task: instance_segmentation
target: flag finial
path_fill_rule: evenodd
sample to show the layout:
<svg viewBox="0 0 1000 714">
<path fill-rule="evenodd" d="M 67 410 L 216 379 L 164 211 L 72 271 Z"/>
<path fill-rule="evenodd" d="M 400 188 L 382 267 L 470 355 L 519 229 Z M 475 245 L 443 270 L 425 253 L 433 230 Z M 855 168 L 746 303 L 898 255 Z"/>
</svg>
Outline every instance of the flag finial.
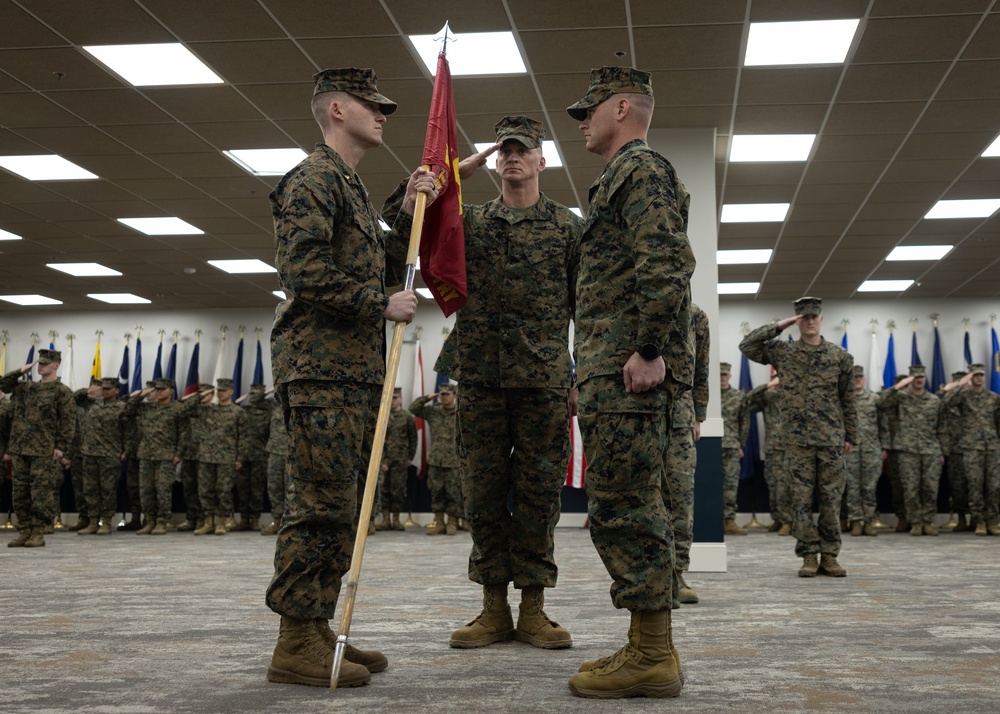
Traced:
<svg viewBox="0 0 1000 714">
<path fill-rule="evenodd" d="M 450 32 L 450 27 L 447 20 L 441 31 L 442 34 L 433 38 L 436 42 L 438 40 L 442 41 L 442 45 L 441 54 L 447 54 L 447 44 Z M 451 32 L 451 37 L 452 41 L 457 41 L 454 34 Z"/>
<path fill-rule="evenodd" d="M 30 334 L 31 342 L 32 346 L 34 346 L 39 338 L 39 334 L 37 332 L 33 332 Z"/>
<path fill-rule="evenodd" d="M 197 342 L 199 342 L 200 344 L 200 340 L 202 333 L 203 335 L 203 330 L 199 328 L 194 331 L 195 336 L 196 334 Z"/>
<path fill-rule="evenodd" d="M 414 333 L 415 339 L 420 340 L 422 335 L 423 329 L 421 325 L 415 325 L 413 329 Z"/>
<path fill-rule="evenodd" d="M 95 334 L 97 338 L 97 342 L 99 345 L 102 336 L 104 333 L 104 331 L 99 329 L 95 331 Z"/>
<path fill-rule="evenodd" d="M 2 329 L 4 330 L 0 330 L 0 337 L 2 337 L 2 341 L 4 345 L 5 343 L 6 345 L 9 334 L 7 329 Z"/>
<path fill-rule="evenodd" d="M 70 347 L 72 347 L 72 344 L 75 339 L 75 334 L 71 333 L 67 333 L 66 336 L 65 336 Z"/>
<path fill-rule="evenodd" d="M 919 323 L 919 318 L 915 317 L 908 318 L 911 325 L 913 332 L 916 332 L 918 321 Z"/>
<path fill-rule="evenodd" d="M 886 324 L 888 329 L 889 329 L 890 333 L 892 333 L 896 326 L 895 320 L 891 319 L 889 320 L 888 320 Z"/>
<path fill-rule="evenodd" d="M 141 339 L 141 332 L 143 328 L 142 324 L 137 324 L 135 328 L 136 332 L 136 335 L 137 339 Z"/>
<path fill-rule="evenodd" d="M 876 327 L 879 323 L 878 319 L 874 318 L 871 318 L 869 322 L 871 326 L 872 333 L 874 334 L 876 331 Z"/>
<path fill-rule="evenodd" d="M 932 324 L 934 328 L 938 328 L 938 321 L 939 313 L 935 312 L 930 314 L 930 318 L 932 319 Z"/>
<path fill-rule="evenodd" d="M 125 332 L 127 333 L 124 333 L 124 337 L 126 344 L 127 347 L 129 342 L 129 341 L 132 336 L 133 335 L 129 332 Z"/>
<path fill-rule="evenodd" d="M 162 344 L 164 335 L 166 334 L 166 330 L 161 328 L 158 332 L 158 333 L 161 345 Z"/>
<path fill-rule="evenodd" d="M 172 334 L 174 344 L 176 345 L 177 344 L 180 332 L 179 330 L 174 330 Z"/>
<path fill-rule="evenodd" d="M 966 333 L 968 329 L 971 319 L 967 317 L 963 317 L 961 321 L 964 326 Z"/>
<path fill-rule="evenodd" d="M 749 330 L 750 327 L 749 322 L 745 321 L 741 323 L 741 330 L 743 335 L 745 336 L 748 334 Z"/>
</svg>

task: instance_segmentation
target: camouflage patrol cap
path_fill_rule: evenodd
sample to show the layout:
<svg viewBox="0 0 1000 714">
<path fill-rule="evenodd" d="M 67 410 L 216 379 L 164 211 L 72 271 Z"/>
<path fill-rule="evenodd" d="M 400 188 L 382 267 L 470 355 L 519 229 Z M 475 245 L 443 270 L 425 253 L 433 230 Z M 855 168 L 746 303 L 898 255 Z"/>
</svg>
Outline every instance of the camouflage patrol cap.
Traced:
<svg viewBox="0 0 1000 714">
<path fill-rule="evenodd" d="M 231 390 L 233 387 L 233 380 L 229 378 L 217 378 L 217 390 Z"/>
<path fill-rule="evenodd" d="M 90 383 L 89 383 L 91 387 L 96 386 L 100 386 L 102 383 L 102 379 L 96 376 L 92 375 L 90 379 Z"/>
<path fill-rule="evenodd" d="M 113 388 L 117 390 L 118 386 L 118 381 L 116 377 L 106 377 L 101 380 L 101 384 L 102 388 L 109 389 Z"/>
<path fill-rule="evenodd" d="M 731 363 L 720 362 L 720 374 L 725 375 L 731 374 Z"/>
<path fill-rule="evenodd" d="M 960 371 L 958 372 L 953 372 L 951 376 L 952 381 L 958 381 L 965 377 L 968 372 Z"/>
<path fill-rule="evenodd" d="M 906 375 L 900 374 L 896 374 L 894 377 L 894 384 L 898 384 L 901 381 L 906 378 Z"/>
<path fill-rule="evenodd" d="M 321 93 L 335 91 L 342 91 L 364 100 L 376 103 L 384 115 L 392 114 L 397 109 L 397 104 L 378 92 L 376 87 L 377 77 L 372 68 L 340 68 L 326 69 L 312 76 L 315 83 L 314 96 Z"/>
<path fill-rule="evenodd" d="M 974 374 L 985 374 L 986 370 L 985 365 L 981 363 L 976 363 L 969 365 L 969 373 Z"/>
<path fill-rule="evenodd" d="M 586 96 L 567 108 L 567 112 L 573 118 L 580 121 L 586 119 L 588 109 L 602 103 L 616 94 L 629 93 L 653 96 L 649 72 L 626 67 L 605 66 L 591 70 L 590 85 Z"/>
<path fill-rule="evenodd" d="M 926 367 L 923 365 L 911 365 L 909 368 L 909 376 L 915 377 L 922 376 L 926 377 Z"/>
<path fill-rule="evenodd" d="M 266 389 L 264 384 L 253 383 L 255 384 L 251 384 L 250 390 L 250 394 L 262 394 Z"/>
<path fill-rule="evenodd" d="M 450 383 L 444 383 L 440 388 L 440 394 L 455 394 L 457 391 L 457 385 Z"/>
<path fill-rule="evenodd" d="M 541 148 L 545 133 L 544 126 L 536 120 L 525 116 L 506 116 L 494 126 L 498 143 L 504 143 L 509 140 L 515 140 L 530 149 Z"/>
<path fill-rule="evenodd" d="M 145 388 L 151 388 L 155 389 L 155 381 L 153 380 L 149 380 L 145 382 Z"/>
<path fill-rule="evenodd" d="M 215 390 L 215 386 L 210 383 L 199 383 L 198 386 L 197 391 L 201 392 L 202 391 Z"/>
<path fill-rule="evenodd" d="M 402 388 L 400 387 L 395 387 L 393 391 L 393 396 L 396 397 L 401 397 L 402 395 Z"/>
<path fill-rule="evenodd" d="M 61 352 L 56 350 L 48 349 L 40 349 L 38 352 L 38 364 L 61 363 Z"/>
<path fill-rule="evenodd" d="M 820 315 L 822 312 L 822 298 L 804 296 L 794 301 L 795 314 L 800 316 L 807 315 Z"/>
<path fill-rule="evenodd" d="M 173 381 L 167 378 L 157 378 L 154 383 L 156 389 L 173 389 Z"/>
<path fill-rule="evenodd" d="M 853 373 L 855 377 L 860 376 L 864 377 L 864 367 L 861 365 L 855 365 L 853 368 Z"/>
</svg>

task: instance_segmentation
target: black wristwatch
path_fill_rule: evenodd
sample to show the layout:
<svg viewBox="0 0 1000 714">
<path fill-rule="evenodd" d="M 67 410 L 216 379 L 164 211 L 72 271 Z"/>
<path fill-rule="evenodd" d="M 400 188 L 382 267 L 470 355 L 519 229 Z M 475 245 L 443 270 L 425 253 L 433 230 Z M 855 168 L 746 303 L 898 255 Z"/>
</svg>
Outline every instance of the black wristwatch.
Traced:
<svg viewBox="0 0 1000 714">
<path fill-rule="evenodd" d="M 651 343 L 645 343 L 638 348 L 637 352 L 644 360 L 649 361 L 654 360 L 660 356 L 660 352 L 657 346 Z"/>
</svg>

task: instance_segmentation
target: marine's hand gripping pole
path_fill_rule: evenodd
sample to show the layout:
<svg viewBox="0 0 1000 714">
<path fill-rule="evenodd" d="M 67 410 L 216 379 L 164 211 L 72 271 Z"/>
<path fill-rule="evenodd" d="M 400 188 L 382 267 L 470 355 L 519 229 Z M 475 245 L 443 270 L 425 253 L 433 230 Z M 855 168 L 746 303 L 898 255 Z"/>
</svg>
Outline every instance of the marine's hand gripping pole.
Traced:
<svg viewBox="0 0 1000 714">
<path fill-rule="evenodd" d="M 343 604 L 334 653 L 330 686 L 331 690 L 336 689 L 340 669 L 346 649 L 356 594 L 360 578 L 363 557 L 378 478 L 379 468 L 385 440 L 387 425 L 406 326 L 406 322 L 396 322 L 390 347 L 371 454 L 369 462 L 358 527 L 352 555 L 352 562 L 345 591 L 342 598 Z M 406 271 L 403 289 L 408 290 L 412 289 L 427 200 L 426 194 L 418 191 L 413 217 L 406 260 Z"/>
</svg>

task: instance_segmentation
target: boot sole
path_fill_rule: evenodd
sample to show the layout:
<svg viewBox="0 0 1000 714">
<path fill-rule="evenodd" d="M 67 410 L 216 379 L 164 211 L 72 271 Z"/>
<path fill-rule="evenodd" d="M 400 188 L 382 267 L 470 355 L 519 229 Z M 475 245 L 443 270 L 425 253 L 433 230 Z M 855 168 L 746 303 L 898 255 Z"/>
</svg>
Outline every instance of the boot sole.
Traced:
<svg viewBox="0 0 1000 714">
<path fill-rule="evenodd" d="M 846 577 L 847 574 L 846 571 L 840 572 L 834 572 L 832 573 L 820 567 L 818 574 L 825 575 L 831 577 Z"/>
<path fill-rule="evenodd" d="M 695 604 L 699 603 L 699 599 L 697 595 L 693 595 L 691 596 L 683 596 L 679 597 L 679 602 L 683 604 Z"/>
<path fill-rule="evenodd" d="M 563 649 L 572 647 L 572 638 L 560 640 L 546 640 L 534 637 L 530 634 L 514 629 L 513 639 L 517 641 L 527 643 L 537 648 L 546 649 Z"/>
<path fill-rule="evenodd" d="M 296 673 L 269 667 L 267 676 L 268 681 L 277 683 L 300 684 L 310 686 L 325 687 L 329 688 L 330 684 L 330 678 L 321 678 L 309 677 Z M 361 686 L 370 682 L 372 674 L 368 673 L 367 676 L 349 680 L 342 676 L 338 678 L 337 687 L 352 687 Z"/>
<path fill-rule="evenodd" d="M 578 688 L 570 681 L 569 688 L 574 695 L 585 698 L 606 699 L 614 699 L 644 697 L 649 698 L 673 698 L 678 696 L 682 688 L 682 682 L 680 676 L 673 681 L 665 684 L 642 683 L 621 690 L 591 690 Z"/>
<path fill-rule="evenodd" d="M 470 649 L 484 647 L 496 643 L 510 641 L 515 638 L 514 629 L 498 633 L 478 640 L 457 640 L 452 637 L 449 641 L 449 646 L 462 649 Z"/>
</svg>

